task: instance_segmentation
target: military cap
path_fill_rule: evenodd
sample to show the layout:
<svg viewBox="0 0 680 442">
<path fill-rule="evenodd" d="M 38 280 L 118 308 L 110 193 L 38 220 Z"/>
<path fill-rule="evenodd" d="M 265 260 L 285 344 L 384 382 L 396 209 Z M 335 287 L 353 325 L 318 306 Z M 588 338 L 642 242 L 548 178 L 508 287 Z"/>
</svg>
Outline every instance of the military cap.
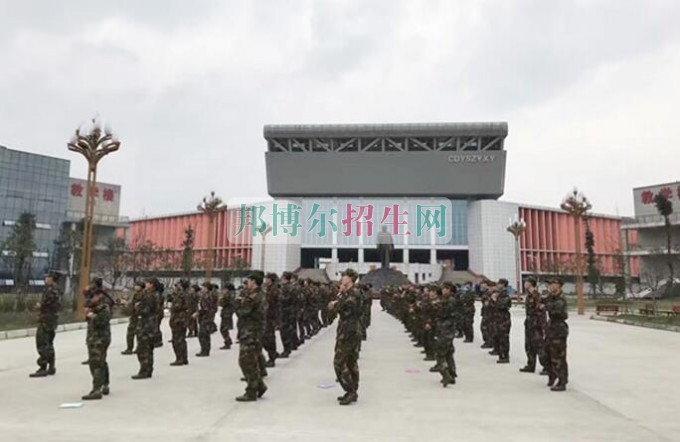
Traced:
<svg viewBox="0 0 680 442">
<path fill-rule="evenodd" d="M 265 278 L 269 279 L 273 282 L 276 282 L 278 279 L 278 277 L 276 273 L 270 272 L 265 275 Z"/>
<path fill-rule="evenodd" d="M 452 291 L 455 290 L 455 285 L 453 282 L 449 281 L 444 281 L 441 285 L 442 288 L 448 288 L 452 290 Z"/>
<path fill-rule="evenodd" d="M 54 270 L 51 270 L 47 272 L 45 276 L 54 279 L 52 280 L 56 282 L 60 279 L 61 275 L 58 271 Z"/>
<path fill-rule="evenodd" d="M 537 285 L 537 281 L 535 277 L 531 276 L 527 277 L 524 281 L 529 283 L 534 287 L 538 286 Z"/>
<path fill-rule="evenodd" d="M 194 291 L 200 291 L 201 287 L 199 285 L 195 284 L 191 287 Z"/>
<path fill-rule="evenodd" d="M 256 272 L 258 273 L 252 273 L 249 275 L 248 275 L 247 279 L 252 280 L 256 282 L 258 286 L 262 284 L 263 278 L 261 272 Z"/>
<path fill-rule="evenodd" d="M 350 268 L 349 268 L 344 271 L 343 270 L 342 276 L 349 276 L 352 280 L 354 283 L 358 278 L 358 273 L 354 270 Z"/>
<path fill-rule="evenodd" d="M 154 287 L 154 288 L 158 289 L 160 284 L 159 280 L 155 277 L 150 277 L 146 278 L 145 282 L 151 283 Z"/>
<path fill-rule="evenodd" d="M 179 283 L 181 287 L 185 290 L 189 288 L 190 284 L 189 280 L 185 279 L 180 279 Z"/>
<path fill-rule="evenodd" d="M 560 285 L 561 287 L 564 283 L 564 282 L 562 278 L 558 276 L 555 276 L 547 278 L 546 282 L 549 284 L 552 283 L 556 283 Z"/>
<path fill-rule="evenodd" d="M 500 278 L 498 281 L 498 284 L 502 284 L 506 286 L 510 285 L 508 280 L 504 278 Z"/>
<path fill-rule="evenodd" d="M 293 275 L 293 273 L 289 271 L 284 271 L 282 274 L 282 278 L 291 279 L 292 279 Z"/>
</svg>

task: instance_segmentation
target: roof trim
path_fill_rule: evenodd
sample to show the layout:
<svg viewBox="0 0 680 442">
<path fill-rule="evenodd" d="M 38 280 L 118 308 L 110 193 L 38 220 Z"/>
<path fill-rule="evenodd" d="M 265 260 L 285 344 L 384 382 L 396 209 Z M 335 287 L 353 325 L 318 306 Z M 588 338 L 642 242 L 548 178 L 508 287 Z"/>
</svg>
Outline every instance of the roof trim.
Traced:
<svg viewBox="0 0 680 442">
<path fill-rule="evenodd" d="M 476 122 L 460 123 L 411 123 L 389 124 L 329 124 L 307 125 L 302 124 L 296 125 L 265 125 L 263 131 L 265 139 L 273 138 L 346 137 L 388 137 L 449 136 L 508 136 L 508 122 Z"/>
</svg>

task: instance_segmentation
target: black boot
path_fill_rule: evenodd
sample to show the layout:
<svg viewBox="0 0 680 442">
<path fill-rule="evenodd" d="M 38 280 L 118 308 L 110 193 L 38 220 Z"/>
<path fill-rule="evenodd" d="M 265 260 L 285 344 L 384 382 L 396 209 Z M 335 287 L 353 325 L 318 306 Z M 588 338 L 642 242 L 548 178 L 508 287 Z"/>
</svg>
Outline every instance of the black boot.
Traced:
<svg viewBox="0 0 680 442">
<path fill-rule="evenodd" d="M 551 387 L 551 391 L 565 391 L 566 389 L 566 383 L 564 382 L 560 379 L 560 381 L 555 386 Z"/>
<path fill-rule="evenodd" d="M 151 378 L 151 374 L 150 376 L 149 374 L 140 372 L 141 373 L 131 376 L 131 379 L 138 380 L 142 379 L 146 379 Z"/>
<path fill-rule="evenodd" d="M 104 396 L 109 395 L 110 393 L 109 385 L 104 385 L 101 391 Z"/>
<path fill-rule="evenodd" d="M 127 349 L 123 351 L 122 350 L 121 355 L 130 355 L 134 354 L 133 350 L 131 349 Z"/>
<path fill-rule="evenodd" d="M 268 388 L 267 387 L 264 383 L 262 383 L 257 392 L 257 397 L 260 398 L 265 394 Z"/>
<path fill-rule="evenodd" d="M 346 395 L 343 399 L 339 401 L 339 405 L 344 405 L 342 406 L 349 405 L 358 400 L 358 396 L 356 393 L 352 392 Z"/>
<path fill-rule="evenodd" d="M 519 369 L 520 372 L 530 373 L 534 373 L 535 372 L 535 368 L 534 367 L 526 366 L 524 367 Z"/>
<path fill-rule="evenodd" d="M 275 367 L 275 361 L 273 359 L 269 359 L 265 364 L 266 369 L 267 368 L 271 368 Z"/>
<path fill-rule="evenodd" d="M 55 375 L 56 373 L 56 368 L 54 363 L 50 363 L 48 366 L 47 370 L 47 374 L 50 375 Z"/>
<path fill-rule="evenodd" d="M 29 377 L 33 378 L 44 377 L 48 376 L 48 374 L 46 368 L 43 366 L 41 366 L 36 372 L 29 374 Z"/>
<path fill-rule="evenodd" d="M 92 391 L 86 395 L 82 396 L 82 400 L 98 400 L 102 399 L 103 396 L 101 391 L 97 390 Z"/>
<path fill-rule="evenodd" d="M 235 398 L 236 401 L 241 402 L 249 402 L 256 401 L 257 397 L 255 393 L 247 392 L 243 395 Z"/>
<path fill-rule="evenodd" d="M 555 384 L 556 378 L 550 375 L 549 374 L 549 379 L 547 385 L 548 387 L 552 387 Z"/>
</svg>

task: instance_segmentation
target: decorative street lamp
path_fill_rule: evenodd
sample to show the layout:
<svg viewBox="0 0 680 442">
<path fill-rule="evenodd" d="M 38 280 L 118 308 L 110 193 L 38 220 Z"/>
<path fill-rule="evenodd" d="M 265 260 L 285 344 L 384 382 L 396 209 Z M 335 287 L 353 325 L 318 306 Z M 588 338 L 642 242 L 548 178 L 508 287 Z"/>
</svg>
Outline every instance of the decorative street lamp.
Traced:
<svg viewBox="0 0 680 442">
<path fill-rule="evenodd" d="M 211 280 L 215 259 L 214 236 L 214 220 L 219 212 L 227 210 L 227 206 L 225 205 L 220 197 L 216 196 L 214 191 L 211 191 L 210 195 L 203 198 L 202 202 L 197 206 L 197 210 L 202 213 L 205 213 L 208 217 L 208 262 L 206 268 L 206 279 Z"/>
<path fill-rule="evenodd" d="M 510 217 L 509 224 L 506 229 L 509 232 L 513 235 L 515 242 L 516 277 L 517 286 L 516 286 L 518 296 L 522 291 L 521 270 L 520 247 L 520 243 L 519 239 L 526 229 L 526 224 L 524 220 L 515 215 L 514 219 Z"/>
<path fill-rule="evenodd" d="M 563 200 L 560 207 L 574 217 L 574 221 L 576 250 L 576 271 L 577 311 L 578 315 L 583 315 L 585 311 L 584 289 L 581 248 L 581 221 L 583 216 L 593 207 L 583 193 L 574 188 L 574 190 L 566 195 Z"/>
<path fill-rule="evenodd" d="M 272 230 L 272 226 L 268 226 L 266 229 L 260 232 L 262 239 L 261 261 L 260 266 L 262 271 L 264 272 L 265 270 L 265 242 L 267 234 L 269 234 Z"/>
<path fill-rule="evenodd" d="M 93 218 L 95 201 L 97 166 L 100 160 L 107 155 L 118 150 L 120 146 L 120 142 L 109 125 L 103 125 L 100 118 L 97 116 L 89 122 L 80 126 L 67 144 L 69 150 L 83 155 L 88 163 L 88 170 L 84 221 L 83 226 L 83 237 L 79 289 L 81 293 L 89 283 L 90 276 L 93 235 Z M 77 296 L 77 315 L 81 320 L 85 318 L 84 305 L 84 296 Z"/>
</svg>

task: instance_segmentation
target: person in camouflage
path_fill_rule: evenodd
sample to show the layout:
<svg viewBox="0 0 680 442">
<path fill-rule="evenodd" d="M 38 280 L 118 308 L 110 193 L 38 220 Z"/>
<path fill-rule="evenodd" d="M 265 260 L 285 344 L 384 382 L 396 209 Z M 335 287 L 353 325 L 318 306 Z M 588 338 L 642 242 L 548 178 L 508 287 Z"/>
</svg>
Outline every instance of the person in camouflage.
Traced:
<svg viewBox="0 0 680 442">
<path fill-rule="evenodd" d="M 220 330 L 223 340 L 223 346 L 219 348 L 222 350 L 229 350 L 233 344 L 230 334 L 230 332 L 234 327 L 233 325 L 235 286 L 231 283 L 226 283 L 223 292 L 220 297 L 219 304 L 221 308 L 220 313 Z"/>
<path fill-rule="evenodd" d="M 292 352 L 298 348 L 296 309 L 297 302 L 296 299 L 295 287 L 292 282 L 293 274 L 290 272 L 283 272 L 281 279 L 280 301 L 281 315 L 281 337 L 284 349 L 283 353 L 278 356 L 281 358 L 288 358 Z"/>
<path fill-rule="evenodd" d="M 145 287 L 140 296 L 138 301 L 135 305 L 135 310 L 139 315 L 139 321 L 137 329 L 137 357 L 140 364 L 140 369 L 138 374 L 132 376 L 132 379 L 146 379 L 152 377 L 154 362 L 154 341 L 157 335 L 156 328 L 158 324 L 157 320 L 158 310 L 158 291 L 160 288 L 160 283 L 156 278 L 150 277 L 145 282 Z"/>
<path fill-rule="evenodd" d="M 244 395 L 237 397 L 235 401 L 244 402 L 255 401 L 263 396 L 267 389 L 262 377 L 261 365 L 262 351 L 262 340 L 266 325 L 267 303 L 266 298 L 261 289 L 263 278 L 260 273 L 254 273 L 248 277 L 245 288 L 235 300 L 235 307 L 238 320 L 237 324 L 239 336 L 239 364 L 247 384 Z"/>
<path fill-rule="evenodd" d="M 267 353 L 268 357 L 265 367 L 275 367 L 275 362 L 278 356 L 276 337 L 276 330 L 279 326 L 281 320 L 280 291 L 278 283 L 278 276 L 274 273 L 268 273 L 264 279 L 264 288 L 267 304 L 267 310 L 265 328 L 262 342 L 264 349 Z"/>
<path fill-rule="evenodd" d="M 435 301 L 436 313 L 436 359 L 437 363 L 436 367 L 442 376 L 441 384 L 445 387 L 450 384 L 455 384 L 455 379 L 457 375 L 454 357 L 454 339 L 457 329 L 456 324 L 459 320 L 459 313 L 454 296 L 457 292 L 457 287 L 452 283 L 447 281 L 442 284 L 441 289 L 435 286 L 432 290 L 442 297 Z"/>
<path fill-rule="evenodd" d="M 210 355 L 211 345 L 211 335 L 218 329 L 214 321 L 217 310 L 217 306 L 218 302 L 215 287 L 212 283 L 205 281 L 202 286 L 202 290 L 198 310 L 194 315 L 198 319 L 199 325 L 198 337 L 201 350 L 195 355 L 198 357 L 206 357 Z"/>
<path fill-rule="evenodd" d="M 475 293 L 472 288 L 472 284 L 468 282 L 465 286 L 465 290 L 461 296 L 462 308 L 463 308 L 461 321 L 463 332 L 465 337 L 464 342 L 467 343 L 472 343 L 474 340 L 474 331 L 475 301 Z"/>
<path fill-rule="evenodd" d="M 546 302 L 546 310 L 549 318 L 546 333 L 546 361 L 548 365 L 548 372 L 549 380 L 547 385 L 554 391 L 565 391 L 568 380 L 568 366 L 566 357 L 567 353 L 567 340 L 569 332 L 569 328 L 566 321 L 568 318 L 567 303 L 562 291 L 563 281 L 556 277 L 548 280 L 550 295 Z M 556 385 L 553 384 L 557 381 Z"/>
<path fill-rule="evenodd" d="M 482 335 L 483 345 L 480 347 L 484 349 L 488 348 L 492 348 L 492 344 L 489 324 L 491 316 L 490 312 L 489 303 L 491 296 L 488 281 L 484 280 L 480 283 L 480 295 L 482 305 L 481 310 L 481 316 L 480 331 Z"/>
<path fill-rule="evenodd" d="M 164 317 L 165 299 L 165 285 L 159 282 L 155 293 L 156 297 L 157 305 L 157 311 L 155 328 L 154 335 L 154 342 L 153 344 L 155 348 L 163 347 L 163 340 L 161 328 L 161 324 Z"/>
<path fill-rule="evenodd" d="M 537 357 L 543 367 L 542 373 L 547 374 L 545 355 L 545 330 L 547 321 L 545 309 L 542 298 L 536 287 L 537 283 L 536 279 L 532 277 L 528 277 L 524 282 L 525 296 L 525 304 L 526 318 L 524 323 L 525 331 L 525 350 L 527 357 L 527 365 L 519 370 L 521 372 L 535 373 Z"/>
<path fill-rule="evenodd" d="M 107 361 L 107 353 L 111 340 L 110 320 L 112 315 L 110 306 L 112 299 L 102 290 L 98 290 L 94 292 L 86 309 L 86 316 L 88 323 L 88 329 L 87 340 L 89 367 L 92 377 L 92 390 L 81 398 L 84 400 L 97 400 L 102 399 L 103 395 L 109 395 L 109 367 Z"/>
<path fill-rule="evenodd" d="M 438 298 L 435 289 L 436 286 L 433 284 L 426 287 L 421 303 L 420 309 L 423 341 L 423 353 L 425 353 L 424 361 L 435 361 L 435 347 L 436 325 L 436 309 L 434 303 Z"/>
<path fill-rule="evenodd" d="M 139 320 L 139 316 L 135 309 L 135 305 L 140 299 L 144 286 L 143 282 L 135 282 L 132 296 L 126 301 L 126 308 L 130 316 L 127 328 L 126 337 L 126 343 L 127 345 L 125 350 L 120 353 L 123 355 L 131 355 L 136 352 L 133 348 Z"/>
<path fill-rule="evenodd" d="M 511 318 L 510 310 L 512 302 L 507 292 L 508 280 L 503 278 L 498 281 L 497 287 L 497 291 L 494 295 L 495 321 L 495 336 L 496 344 L 495 348 L 498 353 L 498 358 L 497 363 L 509 363 L 510 342 Z"/>
<path fill-rule="evenodd" d="M 28 376 L 32 377 L 43 377 L 56 374 L 55 356 L 55 352 L 53 343 L 58 323 L 58 317 L 61 306 L 61 293 L 57 285 L 59 277 L 58 272 L 49 272 L 45 278 L 45 288 L 40 301 L 36 306 L 38 313 L 38 321 L 36 333 L 36 347 L 39 356 L 37 362 L 39 369 Z"/>
<path fill-rule="evenodd" d="M 170 318 L 169 323 L 172 335 L 172 344 L 176 360 L 169 365 L 176 366 L 188 365 L 188 352 L 186 339 L 188 320 L 191 314 L 189 296 L 188 292 L 190 284 L 188 280 L 182 278 L 175 286 L 172 296 L 172 301 L 170 309 Z"/>
<path fill-rule="evenodd" d="M 340 316 L 337 330 L 334 363 L 334 368 L 336 376 L 345 392 L 338 400 L 340 405 L 349 405 L 358 400 L 358 392 L 360 375 L 358 363 L 361 340 L 361 329 L 362 297 L 354 285 L 359 275 L 352 269 L 346 269 L 342 275 L 340 289 L 337 299 L 330 303 L 329 308 L 330 314 Z"/>
<path fill-rule="evenodd" d="M 187 337 L 198 337 L 198 324 L 197 315 L 193 315 L 198 311 L 198 309 L 201 293 L 200 285 L 193 285 L 189 292 L 189 303 L 191 315 L 188 321 L 188 333 Z"/>
</svg>

